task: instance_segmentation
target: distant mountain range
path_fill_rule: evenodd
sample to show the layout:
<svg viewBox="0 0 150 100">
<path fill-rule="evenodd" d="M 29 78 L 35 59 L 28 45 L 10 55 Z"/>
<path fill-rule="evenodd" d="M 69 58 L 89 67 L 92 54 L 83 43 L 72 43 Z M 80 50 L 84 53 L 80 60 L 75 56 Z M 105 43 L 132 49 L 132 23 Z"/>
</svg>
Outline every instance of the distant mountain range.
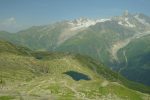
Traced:
<svg viewBox="0 0 150 100">
<path fill-rule="evenodd" d="M 85 18 L 81 18 L 73 20 L 68 20 L 48 25 L 40 26 L 34 26 L 28 29 L 20 31 L 16 33 L 12 34 L 4 31 L 0 32 L 0 38 L 11 42 L 17 45 L 22 45 L 27 47 L 33 50 L 40 51 L 63 52 L 67 52 L 75 54 L 79 54 L 92 57 L 94 59 L 100 62 L 114 70 L 120 73 L 129 79 L 138 82 L 145 84 L 150 86 L 150 78 L 149 80 L 150 72 L 150 63 L 149 59 L 150 55 L 150 17 L 143 14 L 133 14 L 125 12 L 120 16 L 116 16 L 109 19 L 96 19 L 96 20 Z"/>
</svg>

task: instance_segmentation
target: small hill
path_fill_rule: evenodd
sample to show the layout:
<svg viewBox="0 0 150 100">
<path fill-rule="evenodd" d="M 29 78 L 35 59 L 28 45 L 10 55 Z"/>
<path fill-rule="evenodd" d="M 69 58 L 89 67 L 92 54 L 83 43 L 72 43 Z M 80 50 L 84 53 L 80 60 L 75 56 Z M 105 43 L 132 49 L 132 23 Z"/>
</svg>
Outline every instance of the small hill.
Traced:
<svg viewBox="0 0 150 100">
<path fill-rule="evenodd" d="M 11 100 L 15 99 L 16 100 L 87 100 L 85 99 L 94 100 L 148 100 L 149 95 L 133 90 L 132 88 L 146 92 L 150 91 L 149 87 L 144 86 L 128 81 L 124 78 L 118 74 L 112 71 L 97 61 L 92 59 L 92 58 L 80 55 L 65 53 L 61 53 L 39 52 L 34 52 L 27 49 L 19 49 L 23 47 L 12 45 L 14 44 L 4 41 L 0 41 L 0 80 L 0 100 Z M 28 52 L 27 55 L 24 51 Z"/>
</svg>

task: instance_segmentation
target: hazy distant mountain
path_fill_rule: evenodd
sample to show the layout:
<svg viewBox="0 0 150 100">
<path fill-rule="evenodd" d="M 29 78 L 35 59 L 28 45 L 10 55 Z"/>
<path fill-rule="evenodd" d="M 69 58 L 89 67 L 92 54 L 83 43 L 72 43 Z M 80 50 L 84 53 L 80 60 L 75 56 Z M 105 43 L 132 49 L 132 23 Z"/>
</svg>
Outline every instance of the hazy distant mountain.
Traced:
<svg viewBox="0 0 150 100">
<path fill-rule="evenodd" d="M 129 72 L 123 68 L 126 66 L 126 60 L 122 60 L 124 59 L 124 53 L 118 55 L 118 51 L 122 50 L 122 48 L 125 48 L 132 43 L 133 40 L 138 40 L 150 34 L 150 17 L 147 16 L 143 14 L 131 14 L 127 12 L 126 11 L 123 15 L 110 18 L 111 19 L 99 19 L 95 20 L 86 18 L 81 18 L 69 21 L 69 20 L 64 21 L 55 23 L 50 25 L 40 26 L 35 26 L 30 28 L 26 30 L 24 30 L 14 34 L 4 33 L 5 32 L 0 32 L 0 38 L 5 39 L 14 43 L 17 44 L 26 46 L 33 50 L 44 51 L 49 50 L 47 51 L 52 51 L 67 52 L 76 53 L 84 55 L 87 55 L 99 61 L 112 68 L 113 69 L 118 70 L 128 77 L 130 79 L 150 85 L 150 81 L 146 79 L 141 81 L 140 77 L 136 77 L 135 75 L 129 74 L 128 76 L 123 73 Z M 135 49 L 142 47 L 142 49 L 146 48 L 150 44 L 145 45 L 135 44 L 138 45 L 134 47 L 134 51 L 131 52 L 137 52 L 132 56 L 136 57 L 138 53 Z M 135 63 L 131 61 L 133 65 L 135 64 L 135 68 L 139 71 L 141 70 L 138 68 L 143 68 L 145 64 L 141 64 L 140 67 L 136 67 Z M 150 51 L 148 47 L 146 55 L 149 55 Z M 144 77 L 146 75 L 141 74 L 141 77 Z M 141 52 L 144 56 L 146 54 L 142 52 Z M 146 73 L 148 77 L 150 74 Z M 129 55 L 128 52 L 125 54 Z M 129 56 L 127 56 L 127 60 L 128 58 Z M 141 63 L 143 62 L 138 62 Z"/>
</svg>

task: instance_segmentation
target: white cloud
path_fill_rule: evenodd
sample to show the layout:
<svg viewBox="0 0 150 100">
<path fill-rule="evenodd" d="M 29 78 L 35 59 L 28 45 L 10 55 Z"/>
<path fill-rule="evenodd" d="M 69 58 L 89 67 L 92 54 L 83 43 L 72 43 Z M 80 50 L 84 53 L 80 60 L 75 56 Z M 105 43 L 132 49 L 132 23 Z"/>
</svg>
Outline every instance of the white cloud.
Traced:
<svg viewBox="0 0 150 100">
<path fill-rule="evenodd" d="M 13 17 L 8 18 L 3 20 L 0 20 L 0 31 L 5 31 L 12 32 L 16 32 L 22 29 L 24 27 L 22 25 L 18 24 L 15 18 Z"/>
<path fill-rule="evenodd" d="M 16 19 L 14 17 L 10 17 L 10 18 L 4 20 L 0 22 L 1 27 L 3 25 L 4 26 L 15 25 L 16 23 Z"/>
</svg>

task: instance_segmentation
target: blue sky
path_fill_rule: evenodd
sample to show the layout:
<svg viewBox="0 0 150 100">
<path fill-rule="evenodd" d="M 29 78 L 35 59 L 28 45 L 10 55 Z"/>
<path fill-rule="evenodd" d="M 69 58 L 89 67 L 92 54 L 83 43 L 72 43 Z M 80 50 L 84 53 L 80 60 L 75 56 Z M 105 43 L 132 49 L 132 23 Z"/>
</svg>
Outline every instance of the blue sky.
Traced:
<svg viewBox="0 0 150 100">
<path fill-rule="evenodd" d="M 127 10 L 132 13 L 134 13 L 138 12 L 146 14 L 150 16 L 150 0 L 0 0 L 0 30 L 16 31 L 20 29 L 34 25 L 39 25 L 48 24 L 57 21 L 72 19 L 80 17 L 97 18 L 112 17 L 110 16 L 120 15 L 124 12 L 123 11 Z"/>
</svg>

